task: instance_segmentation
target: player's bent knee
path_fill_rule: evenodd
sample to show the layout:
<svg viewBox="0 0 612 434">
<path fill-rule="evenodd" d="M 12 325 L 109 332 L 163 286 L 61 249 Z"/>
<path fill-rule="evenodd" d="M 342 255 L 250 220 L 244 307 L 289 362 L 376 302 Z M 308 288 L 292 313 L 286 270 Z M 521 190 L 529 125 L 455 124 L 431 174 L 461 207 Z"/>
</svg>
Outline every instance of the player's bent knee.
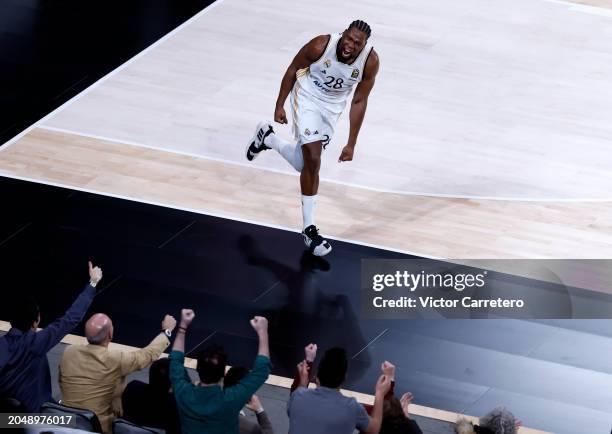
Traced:
<svg viewBox="0 0 612 434">
<path fill-rule="evenodd" d="M 309 143 L 302 145 L 302 151 L 304 159 L 305 164 L 310 163 L 320 163 L 321 156 L 322 150 L 322 142 L 320 141 Z"/>
<path fill-rule="evenodd" d="M 315 172 L 319 170 L 320 164 L 321 159 L 320 156 L 314 156 L 306 157 L 305 155 L 304 161 L 304 165 L 302 170 L 305 171 L 314 173 Z"/>
</svg>

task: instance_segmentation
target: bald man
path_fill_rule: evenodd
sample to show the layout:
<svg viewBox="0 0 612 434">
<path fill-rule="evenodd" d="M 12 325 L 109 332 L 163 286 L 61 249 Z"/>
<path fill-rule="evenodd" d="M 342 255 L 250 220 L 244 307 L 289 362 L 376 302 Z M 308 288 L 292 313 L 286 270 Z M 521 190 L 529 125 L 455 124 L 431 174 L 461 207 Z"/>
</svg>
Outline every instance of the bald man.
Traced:
<svg viewBox="0 0 612 434">
<path fill-rule="evenodd" d="M 113 333 L 113 327 L 112 322 L 108 316 L 102 313 L 97 313 L 88 320 L 85 326 L 86 337 L 89 344 L 96 345 L 100 345 L 106 347 L 111 342 Z"/>
<path fill-rule="evenodd" d="M 114 328 L 111 320 L 106 314 L 96 313 L 87 322 L 85 328 L 88 345 L 72 345 L 65 350 L 60 365 L 60 384 L 63 397 L 62 404 L 91 410 L 98 415 L 104 434 L 112 434 L 112 421 L 122 415 L 121 395 L 125 386 L 125 378 L 128 374 L 145 368 L 151 365 L 169 345 L 171 334 L 176 325 L 176 320 L 171 315 L 166 315 L 161 324 L 162 331 L 144 348 L 134 351 L 109 350 L 109 345 L 112 340 Z"/>
</svg>

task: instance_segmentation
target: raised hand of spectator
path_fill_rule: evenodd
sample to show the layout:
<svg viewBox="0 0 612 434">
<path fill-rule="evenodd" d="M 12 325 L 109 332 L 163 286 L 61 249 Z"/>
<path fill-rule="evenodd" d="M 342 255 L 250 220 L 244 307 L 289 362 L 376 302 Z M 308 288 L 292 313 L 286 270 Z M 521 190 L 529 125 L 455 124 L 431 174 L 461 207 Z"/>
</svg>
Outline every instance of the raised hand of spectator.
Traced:
<svg viewBox="0 0 612 434">
<path fill-rule="evenodd" d="M 403 394 L 400 400 L 401 407 L 406 418 L 410 418 L 409 410 L 409 406 L 412 401 L 413 397 L 412 393 L 408 392 L 404 394 Z"/>
<path fill-rule="evenodd" d="M 309 368 L 308 363 L 304 360 L 297 365 L 300 386 L 307 387 L 309 383 Z"/>
<path fill-rule="evenodd" d="M 173 316 L 169 315 L 165 315 L 164 319 L 163 319 L 161 327 L 162 327 L 162 330 L 168 330 L 173 331 L 176 326 L 177 322 L 175 318 Z"/>
<path fill-rule="evenodd" d="M 391 387 L 391 381 L 389 377 L 385 375 L 381 375 L 378 380 L 376 386 L 375 391 L 376 395 L 381 397 L 382 399 L 387 393 Z"/>
<path fill-rule="evenodd" d="M 390 381 L 394 381 L 395 375 L 395 365 L 394 365 L 387 361 L 384 361 L 381 365 L 381 370 L 382 374 L 390 378 Z"/>
<path fill-rule="evenodd" d="M 307 362 L 312 362 L 315 360 L 317 351 L 317 345 L 313 343 L 311 343 L 304 348 L 305 352 L 305 358 Z"/>
<path fill-rule="evenodd" d="M 91 261 L 88 261 L 90 281 L 91 285 L 95 287 L 100 280 L 103 278 L 102 270 L 99 266 L 94 267 Z"/>
<path fill-rule="evenodd" d="M 265 317 L 259 316 L 255 316 L 254 318 L 250 320 L 250 323 L 254 330 L 259 334 L 263 333 L 267 333 L 268 327 L 268 321 Z"/>
<path fill-rule="evenodd" d="M 268 340 L 268 320 L 264 317 L 260 316 L 256 316 L 250 320 L 250 324 L 257 333 L 259 342 L 258 347 L 258 356 L 270 357 L 269 345 Z"/>
<path fill-rule="evenodd" d="M 187 329 L 195 317 L 195 312 L 191 309 L 182 309 L 181 314 L 181 318 L 180 327 Z"/>
<path fill-rule="evenodd" d="M 260 413 L 264 410 L 262 405 L 257 395 L 252 395 L 252 396 L 249 402 L 247 402 L 246 407 L 250 410 L 256 413 Z"/>
</svg>

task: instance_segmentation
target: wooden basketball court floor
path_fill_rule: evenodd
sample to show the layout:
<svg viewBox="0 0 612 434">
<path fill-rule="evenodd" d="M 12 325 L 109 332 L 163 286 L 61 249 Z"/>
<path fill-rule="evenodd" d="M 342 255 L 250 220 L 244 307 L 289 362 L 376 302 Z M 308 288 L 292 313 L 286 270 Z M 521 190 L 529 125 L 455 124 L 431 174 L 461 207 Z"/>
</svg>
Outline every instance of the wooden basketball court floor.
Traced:
<svg viewBox="0 0 612 434">
<path fill-rule="evenodd" d="M 489 258 L 612 258 L 612 153 L 610 149 L 612 108 L 612 47 L 608 42 L 612 29 L 610 2 L 599 0 L 577 2 L 520 0 L 511 3 L 485 0 L 391 2 L 303 2 L 219 0 L 210 7 L 0 148 L 0 175 L 157 204 L 297 231 L 301 228 L 297 175 L 272 151 L 247 165 L 242 153 L 257 121 L 271 117 L 280 78 L 295 51 L 313 35 L 342 30 L 354 17 L 369 21 L 382 67 L 368 109 L 354 162 L 337 164 L 337 158 L 347 136 L 348 120 L 344 114 L 337 128 L 337 136 L 325 152 L 316 223 L 329 237 L 429 257 L 450 259 Z M 288 128 L 278 127 L 279 133 L 289 137 Z"/>
<path fill-rule="evenodd" d="M 383 66 L 371 99 L 354 162 L 340 164 L 336 161 L 347 135 L 347 115 L 342 116 L 334 140 L 324 156 L 317 223 L 326 235 L 440 258 L 612 258 L 612 154 L 610 150 L 612 102 L 612 49 L 605 36 L 611 32 L 612 18 L 574 10 L 566 3 L 526 0 L 509 3 L 480 0 L 424 2 L 350 2 L 351 14 L 370 20 Z M 312 35 L 342 30 L 350 18 L 341 3 L 301 2 L 221 0 L 0 149 L 0 172 L 5 175 L 33 179 L 294 229 L 300 229 L 298 177 L 279 156 L 270 152 L 248 166 L 242 152 L 258 120 L 271 117 L 280 77 L 295 51 Z M 279 133 L 288 136 L 287 128 L 278 127 Z"/>
</svg>

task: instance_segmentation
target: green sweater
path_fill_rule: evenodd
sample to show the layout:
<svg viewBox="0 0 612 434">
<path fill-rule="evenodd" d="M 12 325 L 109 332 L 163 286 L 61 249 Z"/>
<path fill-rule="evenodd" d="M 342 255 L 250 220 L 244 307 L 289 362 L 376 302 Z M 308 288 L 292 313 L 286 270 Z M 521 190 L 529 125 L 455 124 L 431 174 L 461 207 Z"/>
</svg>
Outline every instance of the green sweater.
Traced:
<svg viewBox="0 0 612 434">
<path fill-rule="evenodd" d="M 186 379 L 184 373 L 184 352 L 172 351 L 170 355 L 170 378 L 179 413 L 182 434 L 239 434 L 239 412 L 249 400 L 252 395 L 262 386 L 270 373 L 270 361 L 268 357 L 258 355 L 255 360 L 252 371 L 237 384 L 224 390 L 219 386 L 196 386 Z"/>
</svg>

